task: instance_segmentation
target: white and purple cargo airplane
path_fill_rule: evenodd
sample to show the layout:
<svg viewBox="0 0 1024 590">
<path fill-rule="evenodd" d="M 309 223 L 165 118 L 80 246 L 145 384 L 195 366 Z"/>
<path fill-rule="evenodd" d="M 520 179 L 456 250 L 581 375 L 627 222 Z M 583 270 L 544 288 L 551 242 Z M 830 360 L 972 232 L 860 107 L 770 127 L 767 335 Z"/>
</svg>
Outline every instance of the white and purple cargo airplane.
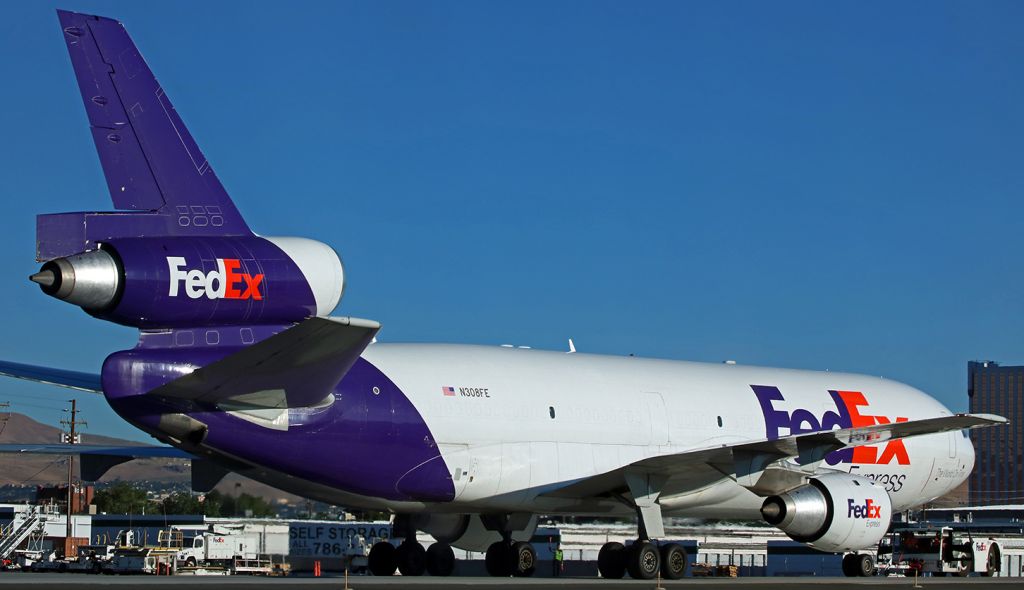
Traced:
<svg viewBox="0 0 1024 590">
<path fill-rule="evenodd" d="M 78 306 L 96 318 L 139 329 L 137 347 L 109 355 L 97 375 L 11 363 L 0 363 L 0 374 L 102 393 L 120 416 L 169 446 L 138 448 L 8 444 L 2 450 L 81 454 L 84 479 L 97 479 L 107 468 L 137 456 L 190 456 L 196 489 L 209 489 L 228 470 L 319 501 L 393 512 L 400 545 L 380 543 L 370 553 L 370 569 L 376 575 L 449 575 L 454 568 L 453 546 L 487 551 L 487 570 L 497 576 L 532 574 L 536 556 L 528 541 L 540 514 L 638 517 L 637 540 L 628 546 L 611 542 L 600 551 L 599 572 L 605 578 L 678 578 L 686 572 L 687 556 L 679 544 L 663 542 L 665 515 L 728 519 L 762 518 L 797 540 L 830 552 L 847 552 L 843 569 L 852 576 L 872 570 L 871 557 L 855 552 L 876 545 L 888 528 L 892 512 L 924 504 L 961 484 L 972 469 L 975 453 L 963 430 L 1006 422 L 999 416 L 954 414 L 930 396 L 903 384 L 863 375 L 591 355 L 485 346 L 374 343 L 378 322 L 330 315 L 343 296 L 343 265 L 332 247 L 309 239 L 261 237 L 250 230 L 119 21 L 58 10 L 58 15 L 115 211 L 39 215 L 36 254 L 43 268 L 31 277 L 47 294 Z M 418 529 L 438 539 L 426 550 L 414 541 Z"/>
</svg>

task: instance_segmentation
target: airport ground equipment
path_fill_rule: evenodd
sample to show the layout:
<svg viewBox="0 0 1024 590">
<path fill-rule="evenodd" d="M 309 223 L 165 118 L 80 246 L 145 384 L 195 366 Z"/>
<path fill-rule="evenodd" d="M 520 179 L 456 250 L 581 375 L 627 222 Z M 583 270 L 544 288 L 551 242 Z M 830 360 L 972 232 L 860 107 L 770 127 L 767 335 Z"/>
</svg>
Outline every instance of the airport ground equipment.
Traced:
<svg viewBox="0 0 1024 590">
<path fill-rule="evenodd" d="M 121 417 L 170 447 L 117 448 L 82 445 L 0 445 L 0 451 L 80 455 L 86 481 L 135 456 L 178 456 L 192 459 L 193 488 L 207 492 L 230 470 L 308 498 L 395 514 L 400 544 L 376 543 L 368 556 L 374 573 L 450 574 L 454 546 L 487 553 L 488 572 L 496 576 L 528 576 L 536 566 L 536 550 L 529 544 L 539 514 L 637 517 L 636 537 L 627 544 L 607 547 L 600 562 L 604 577 L 669 578 L 678 575 L 679 549 L 665 542 L 664 516 L 765 520 L 812 546 L 834 551 L 855 551 L 879 542 L 891 512 L 919 505 L 954 489 L 972 471 L 974 449 L 960 431 L 1006 423 L 999 415 L 955 414 L 917 388 L 873 376 L 484 346 L 377 343 L 378 321 L 329 315 L 340 303 L 346 282 L 341 257 L 326 243 L 299 237 L 269 237 L 251 230 L 121 23 L 107 18 L 58 10 L 61 36 L 67 47 L 115 211 L 67 212 L 37 216 L 36 258 L 42 265 L 30 278 L 47 295 L 79 307 L 92 317 L 139 330 L 136 346 L 107 356 L 99 375 L 0 361 L 0 374 L 101 393 Z M 416 529 L 434 536 L 438 544 L 425 549 L 414 541 Z M 297 207 L 301 200 L 290 193 L 284 206 Z"/>
<path fill-rule="evenodd" d="M 34 533 L 38 533 L 39 529 L 45 526 L 47 515 L 36 506 L 31 506 L 26 512 L 16 512 L 13 520 L 8 524 L 0 528 L 0 560 L 9 559 L 20 545 L 31 537 Z"/>
<path fill-rule="evenodd" d="M 904 564 L 921 574 L 930 574 L 934 576 L 966 576 L 972 574 L 984 576 L 997 576 L 1001 570 L 1004 548 L 1008 541 L 1014 548 L 1021 544 L 1021 540 L 1011 541 L 973 532 L 969 529 L 950 526 L 938 527 L 923 527 L 902 529 L 889 535 L 888 542 L 880 547 L 879 552 L 889 554 L 891 564 Z"/>
<path fill-rule="evenodd" d="M 231 566 L 236 560 L 255 561 L 260 558 L 258 535 L 246 533 L 224 533 L 208 531 L 197 534 L 190 538 L 186 537 L 182 538 L 182 548 L 176 553 L 176 561 L 179 566 L 191 567 L 215 565 L 225 567 Z"/>
<path fill-rule="evenodd" d="M 115 545 L 99 544 L 93 544 L 91 545 L 81 545 L 77 547 L 78 554 L 74 560 L 68 562 L 67 571 L 91 573 L 97 574 L 102 573 L 106 566 L 112 559 L 117 548 Z"/>
</svg>

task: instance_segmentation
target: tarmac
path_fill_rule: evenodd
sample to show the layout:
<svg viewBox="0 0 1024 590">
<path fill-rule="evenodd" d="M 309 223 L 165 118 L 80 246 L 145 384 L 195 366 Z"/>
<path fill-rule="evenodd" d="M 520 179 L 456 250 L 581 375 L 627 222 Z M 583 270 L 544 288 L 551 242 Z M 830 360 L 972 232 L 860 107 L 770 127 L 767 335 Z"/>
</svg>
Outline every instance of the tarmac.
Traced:
<svg viewBox="0 0 1024 590">
<path fill-rule="evenodd" d="M 973 589 L 1020 587 L 1023 580 L 1019 578 L 922 578 L 916 581 L 912 578 L 847 578 L 805 577 L 691 578 L 675 581 L 607 580 L 591 578 L 564 578 L 522 579 L 477 577 L 387 577 L 353 576 L 348 579 L 348 588 L 355 590 L 366 588 L 414 588 L 418 590 L 488 588 L 525 588 L 531 590 L 553 590 L 567 588 L 574 590 L 598 589 L 603 590 L 672 588 L 721 590 L 734 587 L 747 587 L 757 590 L 819 589 L 827 586 L 831 590 L 848 590 L 869 588 L 958 588 L 968 586 Z M 273 578 L 242 576 L 220 577 L 194 577 L 178 576 L 167 578 L 135 576 L 100 576 L 81 574 L 65 574 L 0 572 L 0 589 L 9 590 L 20 588 L 42 590 L 48 586 L 67 584 L 80 588 L 99 590 L 105 588 L 144 587 L 148 590 L 221 590 L 226 586 L 253 588 L 261 590 L 343 590 L 346 586 L 343 577 L 301 578 L 297 577 Z"/>
</svg>

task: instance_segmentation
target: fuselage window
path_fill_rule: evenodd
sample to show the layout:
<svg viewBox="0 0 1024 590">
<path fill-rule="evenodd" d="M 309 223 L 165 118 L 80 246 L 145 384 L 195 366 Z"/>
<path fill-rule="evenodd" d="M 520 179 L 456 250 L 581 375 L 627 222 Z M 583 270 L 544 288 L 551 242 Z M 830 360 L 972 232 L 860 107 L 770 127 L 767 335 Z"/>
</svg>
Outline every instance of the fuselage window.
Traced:
<svg viewBox="0 0 1024 590">
<path fill-rule="evenodd" d="M 723 420 L 721 416 L 718 416 L 717 419 L 717 423 L 719 427 L 722 427 L 723 425 Z"/>
<path fill-rule="evenodd" d="M 553 406 L 549 407 L 549 414 L 551 419 L 554 419 L 555 417 L 555 410 Z"/>
</svg>

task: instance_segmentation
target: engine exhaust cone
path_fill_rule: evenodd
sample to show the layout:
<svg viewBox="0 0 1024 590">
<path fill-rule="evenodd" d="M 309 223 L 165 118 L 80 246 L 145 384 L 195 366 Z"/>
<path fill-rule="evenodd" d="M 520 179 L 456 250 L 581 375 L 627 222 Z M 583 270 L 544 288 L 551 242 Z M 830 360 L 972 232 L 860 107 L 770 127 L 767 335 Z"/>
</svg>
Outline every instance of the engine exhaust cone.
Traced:
<svg viewBox="0 0 1024 590">
<path fill-rule="evenodd" d="M 52 287 L 56 281 L 56 277 L 53 271 L 49 269 L 44 269 L 30 276 L 29 279 L 45 288 Z"/>
<path fill-rule="evenodd" d="M 766 522 L 773 525 L 777 525 L 785 518 L 786 510 L 784 502 L 779 497 L 771 497 L 766 500 L 762 506 L 761 511 L 762 516 Z"/>
<path fill-rule="evenodd" d="M 114 256 L 108 250 L 98 249 L 48 261 L 34 274 L 28 278 L 39 285 L 43 292 L 58 299 L 77 305 L 87 310 L 102 310 L 115 303 L 119 295 L 123 278 L 123 272 Z"/>
</svg>

